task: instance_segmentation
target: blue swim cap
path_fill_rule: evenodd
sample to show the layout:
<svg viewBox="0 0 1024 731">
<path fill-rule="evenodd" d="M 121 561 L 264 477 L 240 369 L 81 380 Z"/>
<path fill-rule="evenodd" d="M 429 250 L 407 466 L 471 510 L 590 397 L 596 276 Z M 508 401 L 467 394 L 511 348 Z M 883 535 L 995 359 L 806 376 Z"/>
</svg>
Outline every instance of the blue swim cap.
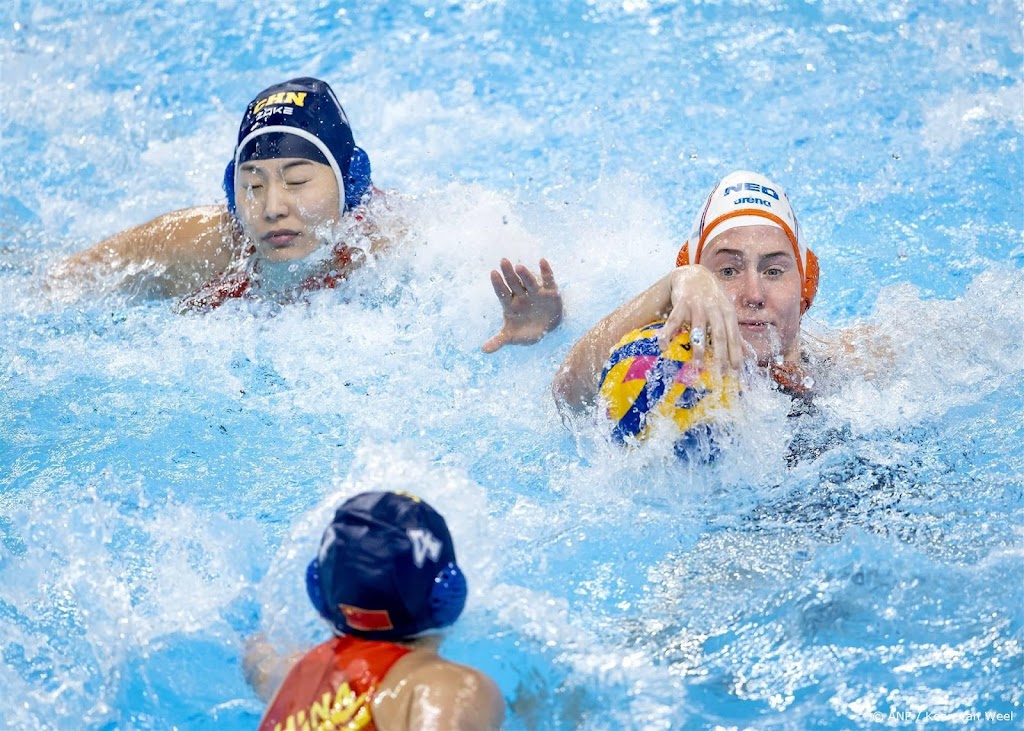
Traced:
<svg viewBox="0 0 1024 731">
<path fill-rule="evenodd" d="M 445 521 L 433 508 L 419 498 L 405 493 L 383 492 L 366 492 L 347 500 L 337 511 L 331 524 L 325 531 L 317 557 L 309 564 L 306 577 L 307 591 L 314 606 L 339 633 L 380 640 L 398 640 L 454 623 L 464 608 L 467 592 L 466 580 L 456 563 L 454 546 Z"/>
<path fill-rule="evenodd" d="M 303 76 L 262 90 L 248 106 L 239 129 L 234 157 L 225 170 L 224 185 L 230 211 L 236 216 L 234 181 L 236 167 L 249 160 L 295 157 L 308 159 L 331 167 L 337 179 L 342 200 L 340 214 L 359 205 L 371 190 L 370 162 L 365 152 L 356 146 L 347 117 L 332 89 L 325 81 Z"/>
</svg>

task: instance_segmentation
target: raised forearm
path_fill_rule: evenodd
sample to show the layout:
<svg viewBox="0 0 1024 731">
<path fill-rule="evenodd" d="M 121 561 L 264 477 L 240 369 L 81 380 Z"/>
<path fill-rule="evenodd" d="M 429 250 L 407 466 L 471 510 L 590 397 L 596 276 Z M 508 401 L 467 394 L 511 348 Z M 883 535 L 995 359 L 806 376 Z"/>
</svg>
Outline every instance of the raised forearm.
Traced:
<svg viewBox="0 0 1024 731">
<path fill-rule="evenodd" d="M 574 345 L 556 375 L 553 385 L 553 394 L 560 409 L 577 412 L 593 407 L 599 387 L 598 379 L 612 348 L 627 333 L 666 316 L 671 303 L 671 272 L 660 279 L 652 286 L 602 319 Z"/>
</svg>

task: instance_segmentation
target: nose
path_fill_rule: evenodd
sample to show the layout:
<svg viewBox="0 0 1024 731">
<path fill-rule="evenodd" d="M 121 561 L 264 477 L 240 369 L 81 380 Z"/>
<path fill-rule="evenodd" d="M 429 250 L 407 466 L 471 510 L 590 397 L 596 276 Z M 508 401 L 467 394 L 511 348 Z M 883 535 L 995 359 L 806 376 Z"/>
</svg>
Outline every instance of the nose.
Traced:
<svg viewBox="0 0 1024 731">
<path fill-rule="evenodd" d="M 270 180 L 266 186 L 266 196 L 263 215 L 266 220 L 273 221 L 288 216 L 287 193 L 282 185 L 276 181 Z"/>
<path fill-rule="evenodd" d="M 765 293 L 764 286 L 760 272 L 753 268 L 748 268 L 743 274 L 739 291 L 737 305 L 751 309 L 758 309 L 764 306 L 765 300 Z"/>
</svg>

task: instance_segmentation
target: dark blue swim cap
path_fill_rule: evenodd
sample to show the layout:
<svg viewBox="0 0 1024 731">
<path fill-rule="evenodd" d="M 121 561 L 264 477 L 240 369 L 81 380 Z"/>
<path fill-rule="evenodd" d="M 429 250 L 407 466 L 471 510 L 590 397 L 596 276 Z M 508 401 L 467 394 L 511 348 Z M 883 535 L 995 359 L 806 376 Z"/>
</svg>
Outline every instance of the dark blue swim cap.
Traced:
<svg viewBox="0 0 1024 731">
<path fill-rule="evenodd" d="M 248 106 L 239 129 L 234 156 L 225 173 L 224 185 L 231 212 L 235 215 L 234 180 L 236 168 L 246 161 L 290 157 L 308 159 L 331 167 L 337 179 L 342 199 L 341 213 L 360 204 L 371 189 L 370 164 L 366 153 L 355 145 L 348 119 L 334 92 L 326 82 L 311 77 L 301 77 L 272 86 L 262 91 Z"/>
<path fill-rule="evenodd" d="M 349 499 L 337 511 L 331 524 L 324 533 L 318 554 L 309 565 L 307 572 L 307 590 L 314 605 L 324 618 L 340 633 L 381 640 L 398 640 L 454 623 L 464 607 L 467 594 L 466 580 L 457 565 L 453 543 L 445 521 L 433 508 L 419 498 L 405 493 L 366 492 Z"/>
</svg>

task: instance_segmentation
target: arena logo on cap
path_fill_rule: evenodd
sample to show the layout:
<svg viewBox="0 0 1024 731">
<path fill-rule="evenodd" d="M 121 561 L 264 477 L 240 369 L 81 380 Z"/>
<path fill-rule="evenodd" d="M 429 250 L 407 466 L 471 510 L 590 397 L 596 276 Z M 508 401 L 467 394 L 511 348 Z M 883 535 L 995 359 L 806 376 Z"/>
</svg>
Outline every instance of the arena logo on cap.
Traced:
<svg viewBox="0 0 1024 731">
<path fill-rule="evenodd" d="M 771 202 L 767 200 L 748 196 L 748 197 L 739 198 L 732 203 L 735 205 L 758 205 L 770 208 L 772 207 Z"/>
<path fill-rule="evenodd" d="M 738 193 L 744 191 L 759 192 L 772 197 L 776 200 L 780 200 L 779 195 L 775 190 L 767 186 L 763 186 L 757 183 L 746 182 L 746 183 L 726 187 L 722 196 L 728 196 L 732 193 Z M 749 202 L 744 200 L 739 201 L 740 202 Z"/>
<path fill-rule="evenodd" d="M 302 107 L 304 106 L 307 92 L 278 92 L 256 102 L 253 108 L 253 113 L 258 113 L 265 106 L 269 104 L 274 105 L 292 105 Z"/>
<path fill-rule="evenodd" d="M 370 610 L 343 604 L 339 604 L 339 608 L 344 616 L 349 627 L 356 630 L 369 632 L 390 630 L 394 628 L 388 610 Z"/>
</svg>

